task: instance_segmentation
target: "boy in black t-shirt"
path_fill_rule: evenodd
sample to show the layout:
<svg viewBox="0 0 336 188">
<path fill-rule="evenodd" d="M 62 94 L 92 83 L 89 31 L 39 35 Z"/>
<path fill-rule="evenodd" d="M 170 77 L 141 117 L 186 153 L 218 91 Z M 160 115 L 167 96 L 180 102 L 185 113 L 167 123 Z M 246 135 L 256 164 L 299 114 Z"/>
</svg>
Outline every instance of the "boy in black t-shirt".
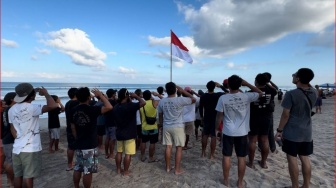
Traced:
<svg viewBox="0 0 336 188">
<path fill-rule="evenodd" d="M 50 141 L 49 144 L 49 152 L 53 154 L 54 150 L 52 148 L 54 144 L 55 146 L 55 152 L 56 151 L 60 150 L 58 149 L 60 134 L 60 127 L 59 114 L 63 112 L 64 112 L 65 109 L 59 98 L 55 95 L 51 95 L 51 96 L 54 100 L 59 106 L 59 107 L 55 109 L 48 112 L 48 125 Z"/>
</svg>

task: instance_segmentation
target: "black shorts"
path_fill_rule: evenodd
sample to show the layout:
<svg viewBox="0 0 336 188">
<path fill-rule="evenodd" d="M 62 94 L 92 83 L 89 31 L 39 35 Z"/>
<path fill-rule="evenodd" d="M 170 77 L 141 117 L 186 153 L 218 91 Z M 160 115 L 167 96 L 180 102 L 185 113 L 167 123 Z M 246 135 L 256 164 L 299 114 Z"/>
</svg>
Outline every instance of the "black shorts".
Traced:
<svg viewBox="0 0 336 188">
<path fill-rule="evenodd" d="M 259 136 L 264 135 L 268 135 L 270 127 L 273 123 L 273 117 L 271 116 L 272 117 L 267 117 L 251 118 L 250 123 L 250 132 L 248 134 L 252 136 L 259 135 Z"/>
<path fill-rule="evenodd" d="M 196 119 L 194 122 L 195 128 L 199 128 L 201 125 L 201 120 Z"/>
<path fill-rule="evenodd" d="M 151 143 L 149 144 L 154 144 L 158 142 L 158 133 L 150 135 L 142 135 L 141 140 L 142 138 L 142 143 L 145 143 L 149 141 Z"/>
<path fill-rule="evenodd" d="M 97 135 L 100 136 L 104 136 L 105 134 L 105 125 L 97 125 Z"/>
<path fill-rule="evenodd" d="M 313 154 L 313 141 L 309 142 L 295 142 L 284 139 L 283 142 L 282 150 L 287 154 L 292 156 L 297 157 L 297 155 L 306 156 Z"/>
<path fill-rule="evenodd" d="M 141 125 L 137 125 L 137 138 L 141 138 L 142 136 L 142 125 L 140 124 Z"/>
<path fill-rule="evenodd" d="M 212 137 L 216 137 L 216 134 L 215 123 L 204 122 L 203 129 L 203 135 L 209 136 L 210 135 Z"/>
<path fill-rule="evenodd" d="M 67 139 L 68 145 L 68 149 L 73 150 L 75 150 L 74 147 L 75 138 L 72 133 L 67 133 Z"/>
<path fill-rule="evenodd" d="M 222 154 L 225 156 L 232 156 L 233 149 L 233 145 L 234 145 L 237 158 L 238 157 L 246 157 L 248 153 L 248 139 L 247 135 L 243 136 L 239 136 L 235 137 L 231 136 L 226 136 L 228 135 L 223 134 L 222 145 Z"/>
</svg>

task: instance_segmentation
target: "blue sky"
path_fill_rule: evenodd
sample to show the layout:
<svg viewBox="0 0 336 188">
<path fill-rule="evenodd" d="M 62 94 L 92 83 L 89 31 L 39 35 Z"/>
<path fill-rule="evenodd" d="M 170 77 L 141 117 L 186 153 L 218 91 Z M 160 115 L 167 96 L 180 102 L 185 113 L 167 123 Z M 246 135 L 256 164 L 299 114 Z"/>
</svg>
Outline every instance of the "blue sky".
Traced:
<svg viewBox="0 0 336 188">
<path fill-rule="evenodd" d="M 188 49 L 195 63 L 189 64 L 173 57 L 173 81 L 182 85 L 190 84 L 205 85 L 210 79 L 219 82 L 235 73 L 252 84 L 257 73 L 269 72 L 273 75 L 272 81 L 280 86 L 291 86 L 291 74 L 303 67 L 311 68 L 316 74 L 312 84 L 333 83 L 335 79 L 334 28 L 335 17 L 334 0 L 317 1 L 313 0 L 271 0 L 267 1 L 257 0 L 200 0 L 168 1 L 148 0 L 144 1 L 118 0 L 70 0 L 47 1 L 43 0 L 1 0 L 1 81 L 24 82 L 111 83 L 152 84 L 163 84 L 170 81 L 170 28 Z"/>
</svg>

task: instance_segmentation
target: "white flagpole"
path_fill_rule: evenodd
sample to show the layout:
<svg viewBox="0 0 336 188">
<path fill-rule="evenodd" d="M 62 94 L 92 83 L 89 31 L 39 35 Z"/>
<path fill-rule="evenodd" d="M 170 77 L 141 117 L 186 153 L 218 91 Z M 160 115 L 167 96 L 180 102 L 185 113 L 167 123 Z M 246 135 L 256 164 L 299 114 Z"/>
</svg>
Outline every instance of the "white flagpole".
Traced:
<svg viewBox="0 0 336 188">
<path fill-rule="evenodd" d="M 172 82 L 172 43 L 171 41 L 170 50 L 170 82 Z M 173 31 L 171 30 L 170 30 L 171 32 Z M 171 36 L 171 33 L 170 34 Z"/>
</svg>

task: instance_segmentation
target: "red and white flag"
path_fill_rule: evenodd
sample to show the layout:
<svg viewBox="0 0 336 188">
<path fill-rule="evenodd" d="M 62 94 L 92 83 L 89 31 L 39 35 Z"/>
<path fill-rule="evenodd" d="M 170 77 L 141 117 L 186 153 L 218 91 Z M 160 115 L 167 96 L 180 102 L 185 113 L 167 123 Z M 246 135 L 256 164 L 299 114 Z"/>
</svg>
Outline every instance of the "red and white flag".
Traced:
<svg viewBox="0 0 336 188">
<path fill-rule="evenodd" d="M 193 60 L 190 56 L 188 52 L 189 51 L 182 43 L 175 34 L 171 31 L 171 37 L 172 51 L 172 55 L 173 55 L 181 59 L 182 59 L 191 64 L 193 61 Z"/>
</svg>

